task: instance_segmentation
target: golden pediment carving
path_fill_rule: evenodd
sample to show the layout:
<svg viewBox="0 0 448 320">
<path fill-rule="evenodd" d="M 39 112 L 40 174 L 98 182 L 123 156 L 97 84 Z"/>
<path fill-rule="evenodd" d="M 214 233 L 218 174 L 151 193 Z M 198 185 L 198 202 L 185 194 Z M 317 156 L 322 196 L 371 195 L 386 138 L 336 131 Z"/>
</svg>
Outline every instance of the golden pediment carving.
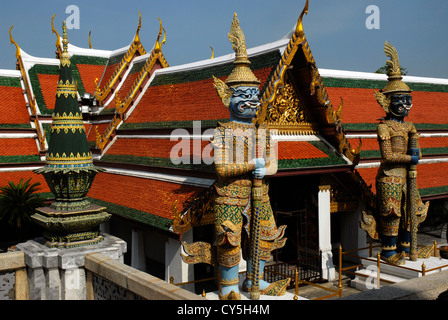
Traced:
<svg viewBox="0 0 448 320">
<path fill-rule="evenodd" d="M 277 129 L 286 133 L 293 133 L 293 132 L 305 134 L 312 134 L 317 133 L 315 124 L 309 121 L 306 111 L 295 90 L 294 87 L 285 75 L 285 77 L 283 85 L 276 88 L 273 101 L 267 109 L 264 123 L 268 125 L 268 127 Z"/>
</svg>

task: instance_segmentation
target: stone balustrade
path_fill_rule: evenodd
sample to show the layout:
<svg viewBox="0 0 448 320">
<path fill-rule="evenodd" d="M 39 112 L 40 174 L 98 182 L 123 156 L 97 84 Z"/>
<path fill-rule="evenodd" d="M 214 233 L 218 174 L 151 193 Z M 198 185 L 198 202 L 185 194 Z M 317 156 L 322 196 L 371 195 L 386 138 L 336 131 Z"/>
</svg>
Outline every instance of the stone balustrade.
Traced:
<svg viewBox="0 0 448 320">
<path fill-rule="evenodd" d="M 16 245 L 16 250 L 0 254 L 0 300 L 153 300 L 198 300 L 205 299 L 200 296 L 123 263 L 123 255 L 126 250 L 126 244 L 119 239 L 105 234 L 105 239 L 101 244 L 83 247 L 67 249 L 48 248 L 33 240 Z"/>
<path fill-rule="evenodd" d="M 87 299 L 90 300 L 98 299 L 111 300 L 132 299 L 155 300 L 199 300 L 204 298 L 200 296 L 149 274 L 128 266 L 101 253 L 92 253 L 85 256 L 85 265 L 87 281 L 86 283 Z"/>
<path fill-rule="evenodd" d="M 0 300 L 28 300 L 29 298 L 28 283 L 24 253 L 19 251 L 13 251 L 0 254 Z"/>
</svg>

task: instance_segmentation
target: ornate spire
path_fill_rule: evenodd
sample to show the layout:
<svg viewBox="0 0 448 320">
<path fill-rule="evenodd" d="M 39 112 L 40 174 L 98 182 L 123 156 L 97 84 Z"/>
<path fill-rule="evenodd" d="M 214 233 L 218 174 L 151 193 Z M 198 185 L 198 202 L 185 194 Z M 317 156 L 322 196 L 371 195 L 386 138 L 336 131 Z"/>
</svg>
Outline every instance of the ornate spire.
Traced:
<svg viewBox="0 0 448 320">
<path fill-rule="evenodd" d="M 32 218 L 36 223 L 44 228 L 44 237 L 46 245 L 52 247 L 74 247 L 98 243 L 103 239 L 99 231 L 99 225 L 109 219 L 111 215 L 105 212 L 105 208 L 91 204 L 86 197 L 96 174 L 103 169 L 93 165 L 92 154 L 88 145 L 83 119 L 78 104 L 76 83 L 72 75 L 70 59 L 68 52 L 67 28 L 64 21 L 63 26 L 63 51 L 60 57 L 59 79 L 57 83 L 56 99 L 50 137 L 49 146 L 46 156 L 46 166 L 33 171 L 43 175 L 55 198 L 49 207 L 37 208 Z"/>
<path fill-rule="evenodd" d="M 66 25 L 64 20 L 63 25 L 63 51 L 60 60 L 60 64 L 59 79 L 57 83 L 56 100 L 54 110 L 52 117 L 51 132 L 48 151 L 46 157 L 46 166 L 38 170 L 39 172 L 56 171 L 61 171 L 66 172 L 84 170 L 93 170 L 98 171 L 93 165 L 92 156 L 87 141 L 82 115 L 79 108 L 77 96 L 77 85 L 72 75 L 70 58 L 68 52 L 68 42 Z"/>
</svg>

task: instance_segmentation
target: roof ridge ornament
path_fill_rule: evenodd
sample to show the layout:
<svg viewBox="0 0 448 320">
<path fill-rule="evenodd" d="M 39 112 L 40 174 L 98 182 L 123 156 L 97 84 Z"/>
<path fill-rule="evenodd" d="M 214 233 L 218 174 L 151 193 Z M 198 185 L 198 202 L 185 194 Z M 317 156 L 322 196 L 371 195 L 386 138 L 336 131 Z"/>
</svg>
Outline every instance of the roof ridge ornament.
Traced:
<svg viewBox="0 0 448 320">
<path fill-rule="evenodd" d="M 94 49 L 93 48 L 91 40 L 91 30 L 89 30 L 89 45 L 90 49 Z"/>
<path fill-rule="evenodd" d="M 141 26 L 141 14 L 140 10 L 138 10 L 139 14 L 139 21 L 135 37 L 134 38 L 134 42 L 136 42 L 140 43 L 139 30 L 140 32 Z"/>
<path fill-rule="evenodd" d="M 166 30 L 163 28 L 161 20 L 159 16 L 159 22 L 160 24 L 159 31 L 155 46 L 154 47 L 154 52 L 158 53 L 161 52 L 161 46 L 165 43 L 166 39 Z M 162 35 L 162 31 L 163 33 L 163 39 L 161 43 L 160 44 L 160 39 Z"/>
<path fill-rule="evenodd" d="M 16 47 L 16 58 L 20 58 L 20 48 L 19 46 L 13 38 L 11 32 L 11 31 L 13 27 L 13 26 L 12 24 L 9 30 L 9 33 L 11 45 L 14 44 Z"/>
<path fill-rule="evenodd" d="M 302 21 L 304 14 L 307 15 L 309 7 L 309 0 L 307 0 L 304 8 L 301 14 L 300 15 L 296 26 L 295 35 L 298 37 L 302 36 L 304 33 Z"/>
<path fill-rule="evenodd" d="M 60 36 L 58 32 L 56 30 L 54 26 L 53 21 L 56 15 L 57 14 L 54 14 L 51 19 L 51 21 L 52 33 L 56 34 L 57 37 L 56 42 L 57 54 L 58 58 L 60 58 L 62 54 L 61 48 L 62 48 L 60 40 Z"/>
</svg>

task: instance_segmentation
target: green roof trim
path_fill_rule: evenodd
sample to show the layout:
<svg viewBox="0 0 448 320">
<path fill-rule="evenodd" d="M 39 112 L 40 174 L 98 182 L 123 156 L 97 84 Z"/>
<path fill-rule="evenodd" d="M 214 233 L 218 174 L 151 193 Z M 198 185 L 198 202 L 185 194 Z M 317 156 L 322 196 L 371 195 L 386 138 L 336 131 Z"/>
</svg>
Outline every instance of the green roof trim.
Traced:
<svg viewBox="0 0 448 320">
<path fill-rule="evenodd" d="M 4 124 L 0 124 L 0 129 L 19 129 L 28 128 L 32 128 L 30 123 L 15 124 L 11 123 L 2 123 Z"/>
<path fill-rule="evenodd" d="M 108 59 L 107 66 L 111 66 L 120 63 L 127 52 L 127 49 L 125 52 L 119 53 L 115 55 L 112 56 Z"/>
<path fill-rule="evenodd" d="M 387 80 L 356 79 L 342 78 L 326 77 L 322 77 L 323 82 L 325 87 L 355 88 L 372 89 L 382 89 L 387 85 Z M 425 83 L 421 83 L 405 82 L 413 91 L 436 92 L 448 92 L 448 85 Z"/>
<path fill-rule="evenodd" d="M 435 147 L 431 148 L 422 148 L 421 150 L 423 155 L 431 155 L 438 154 L 436 155 L 444 154 L 448 154 L 448 147 Z"/>
<path fill-rule="evenodd" d="M 422 155 L 433 155 L 448 154 L 448 147 L 440 147 L 436 148 L 421 148 Z M 361 150 L 360 154 L 361 158 L 381 158 L 381 154 L 379 150 L 364 150 L 366 151 Z"/>
<path fill-rule="evenodd" d="M 431 196 L 435 195 L 448 193 L 448 186 L 439 186 L 441 187 L 436 187 L 419 189 L 420 193 L 420 196 L 424 197 L 425 196 Z"/>
<path fill-rule="evenodd" d="M 374 131 L 376 132 L 378 124 L 379 123 L 342 123 L 342 126 L 344 130 L 350 131 Z M 448 129 L 448 124 L 442 124 L 420 123 L 414 123 L 415 126 L 417 130 L 444 130 Z"/>
<path fill-rule="evenodd" d="M 133 129 L 156 129 L 165 128 L 169 129 L 182 128 L 193 128 L 193 121 L 169 121 L 155 122 L 133 123 L 125 123 L 119 128 L 124 130 Z M 229 120 L 227 117 L 226 119 L 206 120 L 200 120 L 201 124 L 201 128 L 210 128 L 217 127 L 218 122 L 228 122 Z"/>
<path fill-rule="evenodd" d="M 186 158 L 178 164 L 173 163 L 170 158 L 154 157 L 146 157 L 130 155 L 111 155 L 105 154 L 101 159 L 102 161 L 119 163 L 123 163 L 143 165 L 168 168 L 174 168 L 191 170 L 208 171 L 214 171 L 214 164 L 206 164 L 202 161 L 198 164 L 193 163 L 193 161 L 190 157 Z"/>
<path fill-rule="evenodd" d="M 148 60 L 142 60 L 142 61 L 135 63 L 133 63 L 133 65 L 129 73 L 129 74 L 138 73 L 142 70 L 147 61 Z"/>
<path fill-rule="evenodd" d="M 417 130 L 422 129 L 422 130 L 427 129 L 432 129 L 432 130 L 436 129 L 440 129 L 445 130 L 443 129 L 448 129 L 448 124 L 437 124 L 419 123 L 414 123 L 415 126 Z"/>
<path fill-rule="evenodd" d="M 365 151 L 361 150 L 360 155 L 361 158 L 380 158 L 381 156 L 381 154 L 379 150 L 367 150 Z"/>
<path fill-rule="evenodd" d="M 328 155 L 328 157 L 317 158 L 305 159 L 286 159 L 278 160 L 278 170 L 293 169 L 307 168 L 316 167 L 321 167 L 343 165 L 347 165 L 347 162 L 338 154 L 332 149 L 323 142 L 321 141 L 310 141 L 309 143 L 321 151 Z"/>
<path fill-rule="evenodd" d="M 100 200 L 90 197 L 86 197 L 91 203 L 106 207 L 107 212 L 128 219 L 148 225 L 154 227 L 167 231 L 168 231 L 173 223 L 172 220 L 154 215 L 148 212 L 145 212 L 127 207 Z"/>
<path fill-rule="evenodd" d="M 20 78 L 16 77 L 9 77 L 3 76 L 5 77 L 0 77 L 0 86 L 15 87 L 19 87 L 21 88 Z"/>
<path fill-rule="evenodd" d="M 40 162 L 41 160 L 39 156 L 37 155 L 16 155 L 14 156 L 0 156 L 0 163 L 16 163 L 35 162 Z M 36 145 L 36 149 L 37 151 L 37 147 Z"/>
<path fill-rule="evenodd" d="M 107 63 L 109 58 L 91 56 L 75 55 L 73 55 L 70 59 L 70 60 L 72 63 L 73 64 L 81 64 L 96 65 L 100 65 L 105 66 Z"/>
</svg>

